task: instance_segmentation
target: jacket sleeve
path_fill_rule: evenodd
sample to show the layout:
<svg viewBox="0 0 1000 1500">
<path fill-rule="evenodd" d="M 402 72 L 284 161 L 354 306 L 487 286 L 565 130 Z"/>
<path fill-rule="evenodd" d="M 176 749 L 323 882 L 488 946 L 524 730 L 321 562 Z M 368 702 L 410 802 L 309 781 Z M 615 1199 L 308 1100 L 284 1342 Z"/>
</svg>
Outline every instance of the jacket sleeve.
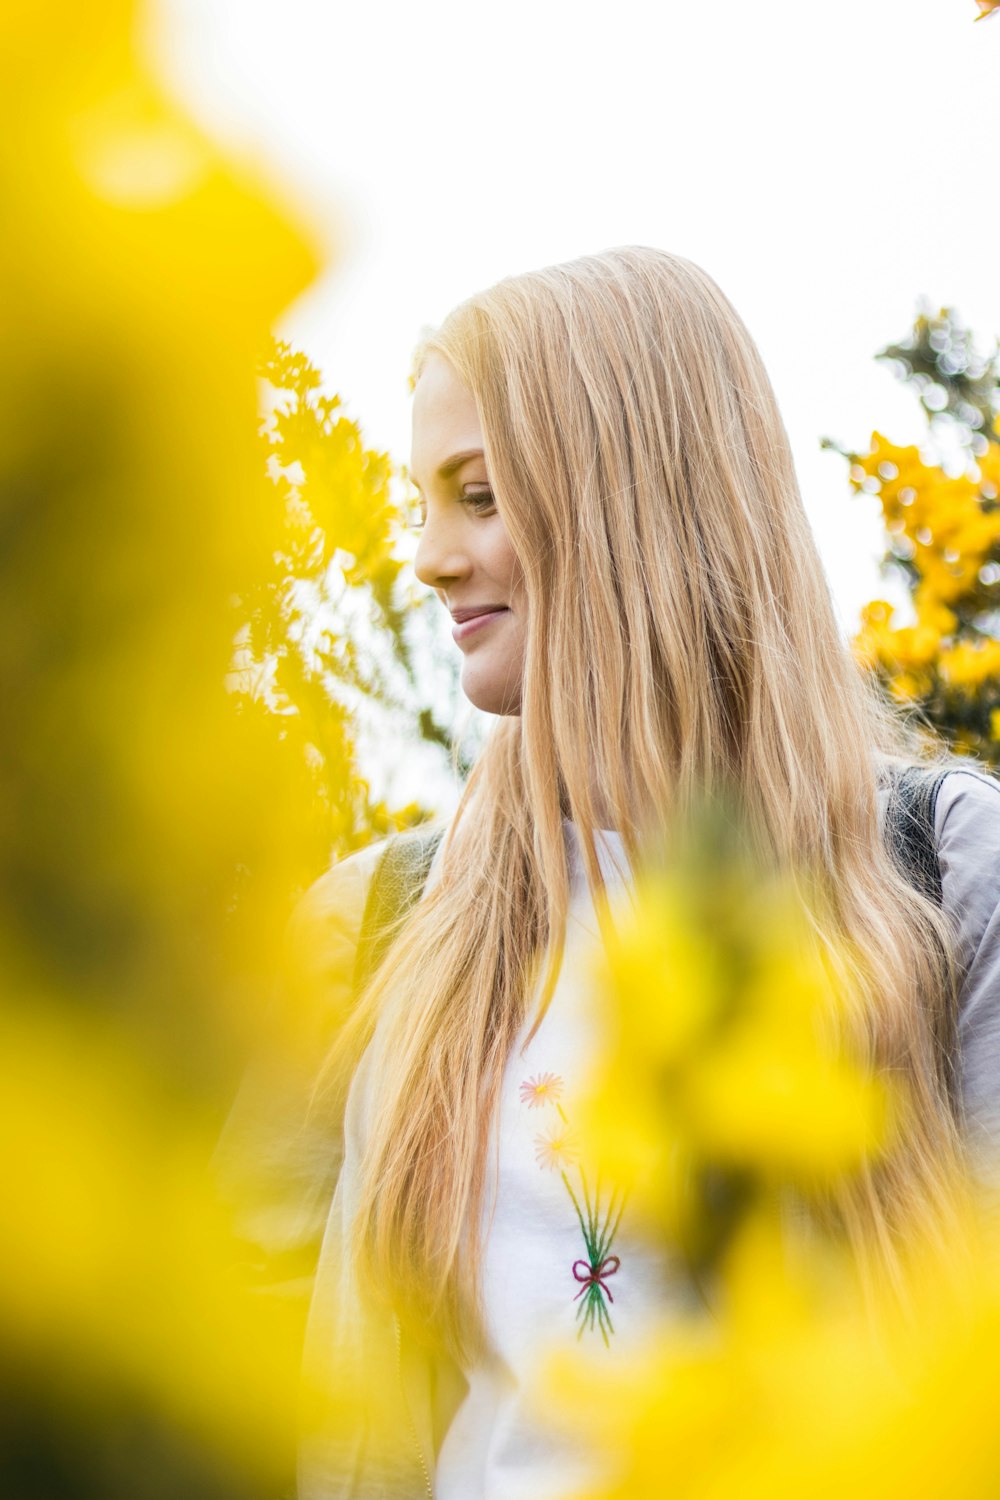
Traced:
<svg viewBox="0 0 1000 1500">
<path fill-rule="evenodd" d="M 962 973 L 958 1022 L 961 1093 L 973 1166 L 983 1180 L 1000 1187 L 1000 782 L 974 771 L 962 769 L 951 773 L 942 784 L 935 819 L 944 908 L 952 919 L 957 937 L 957 951 Z"/>
<path fill-rule="evenodd" d="M 330 869 L 301 898 L 286 929 L 284 977 L 273 1016 L 257 1054 L 245 1073 L 216 1150 L 213 1167 L 216 1190 L 228 1213 L 236 1249 L 234 1273 L 241 1286 L 298 1306 L 297 1312 L 304 1320 L 318 1253 L 342 1158 L 342 1123 L 336 1108 L 322 1096 L 323 1063 L 352 1003 L 354 960 L 369 884 L 383 847 L 380 843 L 353 854 Z"/>
</svg>

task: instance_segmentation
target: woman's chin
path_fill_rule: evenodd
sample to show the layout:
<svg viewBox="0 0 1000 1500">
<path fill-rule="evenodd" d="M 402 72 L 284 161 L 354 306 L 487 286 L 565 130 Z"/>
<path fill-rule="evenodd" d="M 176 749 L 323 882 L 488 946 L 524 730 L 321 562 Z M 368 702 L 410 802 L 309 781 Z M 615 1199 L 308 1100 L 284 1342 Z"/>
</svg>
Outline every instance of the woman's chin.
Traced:
<svg viewBox="0 0 1000 1500">
<path fill-rule="evenodd" d="M 516 715 L 520 713 L 520 681 L 512 682 L 508 676 L 483 670 L 479 664 L 466 659 L 461 676 L 461 687 L 465 696 L 480 711 L 496 715 Z"/>
</svg>

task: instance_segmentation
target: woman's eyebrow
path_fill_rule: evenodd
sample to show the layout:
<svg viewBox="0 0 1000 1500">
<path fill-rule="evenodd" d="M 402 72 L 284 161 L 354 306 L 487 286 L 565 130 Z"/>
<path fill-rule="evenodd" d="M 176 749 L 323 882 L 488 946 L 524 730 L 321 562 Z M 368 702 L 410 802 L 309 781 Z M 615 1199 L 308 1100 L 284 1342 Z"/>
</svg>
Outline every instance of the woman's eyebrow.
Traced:
<svg viewBox="0 0 1000 1500">
<path fill-rule="evenodd" d="M 445 480 L 449 478 L 470 459 L 484 456 L 484 451 L 481 447 L 472 449 L 464 450 L 450 457 L 441 464 L 436 473 L 436 479 Z M 421 492 L 422 487 L 411 472 L 410 479 L 416 489 Z"/>
</svg>

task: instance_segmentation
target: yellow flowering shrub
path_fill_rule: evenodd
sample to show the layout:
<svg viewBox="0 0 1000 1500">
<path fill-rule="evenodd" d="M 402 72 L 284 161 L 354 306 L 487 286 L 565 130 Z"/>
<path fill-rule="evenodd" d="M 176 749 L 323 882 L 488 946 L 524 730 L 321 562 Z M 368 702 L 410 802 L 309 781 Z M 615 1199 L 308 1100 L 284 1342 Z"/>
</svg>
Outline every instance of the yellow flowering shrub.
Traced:
<svg viewBox="0 0 1000 1500">
<path fill-rule="evenodd" d="M 696 830 L 697 842 L 645 877 L 594 972 L 614 1022 L 583 1117 L 583 1152 L 601 1163 L 604 1180 L 628 1186 L 628 1218 L 648 1239 L 675 1253 L 669 1263 L 695 1280 L 702 1301 L 676 1299 L 609 1379 L 599 1349 L 551 1360 L 541 1387 L 553 1416 L 595 1455 L 594 1482 L 576 1493 L 587 1500 L 641 1500 L 667 1493 L 682 1500 L 808 1496 L 810 1500 L 934 1500 L 946 1493 L 974 1499 L 1000 1491 L 1000 1435 L 993 1415 L 992 1374 L 1000 1325 L 1000 1274 L 971 1215 L 947 1240 L 908 1246 L 903 1296 L 866 1282 L 823 1207 L 831 1190 L 870 1170 L 891 1146 L 905 1098 L 861 1065 L 849 1044 L 854 1003 L 840 963 L 821 951 L 793 887 L 734 851 L 711 822 Z"/>
<path fill-rule="evenodd" d="M 613 1458 L 614 1478 L 576 1492 L 582 1500 L 646 1500 L 667 1493 L 679 1500 L 769 1500 L 790 1495 L 826 1500 L 939 1500 L 942 1495 L 981 1500 L 1000 1488 L 1000 1440 L 995 1419 L 994 1356 L 1000 1329 L 1000 1294 L 995 1280 L 979 1269 L 961 1294 L 925 1286 L 917 1322 L 885 1316 L 877 1332 L 861 1301 L 802 1262 L 791 1265 L 777 1237 L 765 1229 L 743 1236 L 725 1266 L 725 1301 L 713 1320 L 667 1322 L 651 1329 L 645 1351 L 609 1382 L 594 1361 L 562 1360 L 551 1374 L 562 1421 L 587 1412 L 586 1439 Z"/>
<path fill-rule="evenodd" d="M 640 886 L 638 905 L 617 927 L 597 970 L 615 1018 L 613 1037 L 602 1061 L 601 1086 L 591 1127 L 594 1148 L 610 1178 L 629 1183 L 635 1211 L 667 1235 L 683 1239 L 705 1231 L 706 1204 L 695 1189 L 701 1174 L 725 1174 L 769 1188 L 788 1183 L 807 1193 L 823 1189 L 875 1152 L 889 1129 L 890 1111 L 885 1085 L 853 1068 L 841 1042 L 849 1007 L 828 960 L 807 930 L 800 902 L 792 889 L 747 867 L 732 853 L 707 890 L 704 849 L 666 871 L 650 874 Z M 699 838 L 709 850 L 714 832 L 706 825 Z"/>
<path fill-rule="evenodd" d="M 898 446 L 876 430 L 865 453 L 850 453 L 850 482 L 855 491 L 878 495 L 887 534 L 886 567 L 904 580 L 912 603 L 913 621 L 901 621 L 886 599 L 874 599 L 863 610 L 853 646 L 859 662 L 879 676 L 890 695 L 902 704 L 918 707 L 927 722 L 957 749 L 1000 765 L 995 713 L 1000 704 L 1000 439 L 996 410 L 1000 400 L 997 362 L 974 354 L 970 337 L 947 309 L 934 318 L 919 316 L 909 340 L 885 353 L 902 362 L 932 421 L 932 430 L 960 440 L 958 457 L 938 464 L 914 445 Z"/>
<path fill-rule="evenodd" d="M 5 1074 L 0 1100 L 5 1156 L 4 1231 L 0 1239 L 0 1340 L 6 1441 L 0 1448 L 0 1493 L 57 1500 L 154 1495 L 246 1500 L 286 1488 L 297 1354 L 292 1321 L 278 1298 L 265 1319 L 250 1319 L 234 1273 L 229 1224 L 208 1186 L 207 1165 L 246 1053 L 264 1037 L 290 897 L 301 878 L 312 810 L 299 780 L 289 777 L 272 727 L 226 686 L 239 618 L 234 606 L 273 576 L 274 502 L 259 453 L 256 360 L 274 320 L 308 282 L 318 264 L 307 234 L 249 166 L 224 154 L 164 93 L 137 52 L 142 18 L 129 0 L 41 0 L 0 9 L 3 235 L 0 239 L 0 508 L 0 692 L 4 705 L 0 834 L 0 1036 Z"/>
<path fill-rule="evenodd" d="M 412 600 L 401 554 L 402 510 L 395 491 L 400 477 L 387 455 L 367 447 L 359 424 L 345 414 L 340 398 L 323 392 L 321 373 L 303 353 L 272 339 L 258 366 L 267 389 L 266 414 L 261 426 L 262 461 L 269 478 L 272 565 L 264 577 L 250 581 L 240 594 L 234 625 L 240 625 L 230 685 L 244 713 L 269 732 L 287 784 L 301 788 L 300 804 L 307 820 L 298 835 L 303 867 L 298 885 L 303 888 L 335 858 L 428 817 L 428 809 L 413 801 L 399 807 L 374 796 L 363 769 L 374 743 L 428 741 L 445 762 L 451 739 L 428 699 L 426 684 L 458 681 L 425 641 L 414 647 L 414 626 L 422 605 Z"/>
</svg>

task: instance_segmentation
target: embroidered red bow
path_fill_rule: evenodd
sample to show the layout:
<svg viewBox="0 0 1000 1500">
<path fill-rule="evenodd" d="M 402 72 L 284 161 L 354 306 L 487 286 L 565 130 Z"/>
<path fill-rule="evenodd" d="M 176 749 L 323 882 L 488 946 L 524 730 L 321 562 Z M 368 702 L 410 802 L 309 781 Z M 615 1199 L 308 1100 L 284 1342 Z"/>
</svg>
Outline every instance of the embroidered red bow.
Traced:
<svg viewBox="0 0 1000 1500">
<path fill-rule="evenodd" d="M 590 1288 L 596 1285 L 607 1295 L 609 1301 L 615 1301 L 605 1279 L 616 1273 L 620 1265 L 620 1257 L 613 1255 L 606 1258 L 598 1265 L 593 1265 L 583 1260 L 575 1262 L 572 1269 L 575 1279 L 583 1284 L 573 1300 L 577 1300 Z M 583 1274 L 579 1271 L 582 1266 Z"/>
</svg>

